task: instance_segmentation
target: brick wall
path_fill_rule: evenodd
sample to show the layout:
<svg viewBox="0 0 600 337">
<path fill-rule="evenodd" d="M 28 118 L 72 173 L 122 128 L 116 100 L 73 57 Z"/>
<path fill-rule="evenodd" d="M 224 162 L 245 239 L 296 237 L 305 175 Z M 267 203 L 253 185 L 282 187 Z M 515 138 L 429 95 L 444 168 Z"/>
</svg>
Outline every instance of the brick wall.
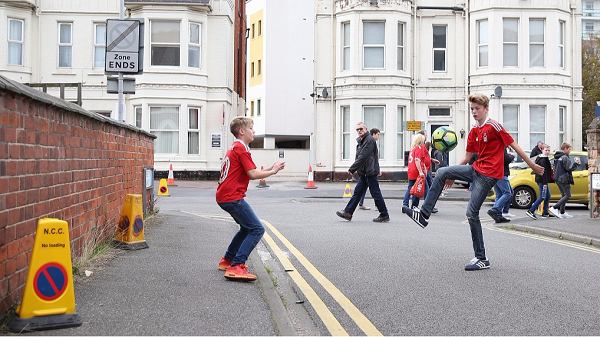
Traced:
<svg viewBox="0 0 600 337">
<path fill-rule="evenodd" d="M 101 240 L 113 236 L 120 215 L 125 195 L 129 193 L 143 193 L 143 167 L 153 167 L 154 148 L 153 144 L 154 136 L 127 124 L 120 123 L 87 111 L 78 106 L 6 79 L 0 75 L 0 316 L 4 315 L 14 304 L 20 302 L 26 280 L 38 219 L 45 217 L 59 218 L 68 222 L 72 256 L 79 256 L 85 243 L 96 238 Z"/>
</svg>

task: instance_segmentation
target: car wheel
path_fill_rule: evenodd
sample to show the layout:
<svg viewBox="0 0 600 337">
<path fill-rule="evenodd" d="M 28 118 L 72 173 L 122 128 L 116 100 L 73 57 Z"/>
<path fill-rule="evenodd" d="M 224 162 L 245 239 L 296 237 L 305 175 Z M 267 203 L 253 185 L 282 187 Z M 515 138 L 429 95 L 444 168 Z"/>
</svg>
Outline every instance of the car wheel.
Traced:
<svg viewBox="0 0 600 337">
<path fill-rule="evenodd" d="M 512 202 L 513 207 L 520 209 L 526 209 L 530 208 L 533 203 L 534 203 L 536 199 L 535 192 L 530 187 L 524 186 L 520 186 L 516 188 L 515 187 Z"/>
</svg>

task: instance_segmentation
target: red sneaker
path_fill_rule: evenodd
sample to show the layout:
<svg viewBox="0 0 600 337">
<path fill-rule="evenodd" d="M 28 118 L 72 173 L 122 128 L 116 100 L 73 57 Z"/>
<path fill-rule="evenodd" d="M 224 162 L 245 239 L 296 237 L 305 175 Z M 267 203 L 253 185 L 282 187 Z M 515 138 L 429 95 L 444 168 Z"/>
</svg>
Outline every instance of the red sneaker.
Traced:
<svg viewBox="0 0 600 337">
<path fill-rule="evenodd" d="M 220 261 L 218 267 L 219 270 L 223 270 L 224 271 L 229 267 L 231 266 L 232 260 L 227 260 L 224 256 Z"/>
<path fill-rule="evenodd" d="M 247 281 L 253 281 L 257 279 L 257 276 L 252 274 L 248 272 L 248 267 L 244 264 L 239 264 L 237 265 L 228 267 L 225 272 L 224 277 L 230 280 Z"/>
</svg>

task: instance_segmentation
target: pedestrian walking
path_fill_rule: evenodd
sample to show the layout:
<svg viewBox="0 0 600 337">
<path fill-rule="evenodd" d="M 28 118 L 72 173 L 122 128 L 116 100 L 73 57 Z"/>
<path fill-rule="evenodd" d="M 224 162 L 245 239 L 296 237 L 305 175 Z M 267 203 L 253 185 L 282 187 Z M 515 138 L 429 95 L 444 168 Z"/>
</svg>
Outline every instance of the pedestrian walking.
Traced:
<svg viewBox="0 0 600 337">
<path fill-rule="evenodd" d="M 504 150 L 504 161 L 503 165 L 504 171 L 504 176 L 494 185 L 494 189 L 496 197 L 493 207 L 488 212 L 488 213 L 496 223 L 502 223 L 511 221 L 503 214 L 505 214 L 509 217 L 515 216 L 509 213 L 509 208 L 513 194 L 513 190 L 510 184 L 508 177 L 510 174 L 510 170 L 509 165 L 515 157 L 507 151 L 507 147 Z"/>
<path fill-rule="evenodd" d="M 426 161 L 428 158 L 427 151 L 424 145 L 425 136 L 421 134 L 417 133 L 413 138 L 411 145 L 411 149 L 409 153 L 408 164 L 408 186 L 403 199 L 403 208 L 414 208 L 419 206 L 420 198 L 410 194 L 410 190 L 416 182 L 418 177 L 426 178 L 427 169 L 426 168 Z M 425 183 L 424 197 L 427 195 L 429 186 Z"/>
<path fill-rule="evenodd" d="M 372 207 L 364 206 L 364 197 L 365 199 L 367 189 L 365 189 L 360 199 L 358 208 L 362 210 L 370 210 L 371 208 Z M 378 139 L 379 141 L 380 134 L 380 130 L 377 128 L 372 128 L 370 131 L 370 133 L 377 143 Z M 381 173 L 379 173 L 378 176 L 381 176 Z"/>
<path fill-rule="evenodd" d="M 575 170 L 580 163 L 579 157 L 575 157 L 573 162 L 570 161 L 569 155 L 572 149 L 572 147 L 570 143 L 565 142 L 561 144 L 561 151 L 557 151 L 554 156 L 555 161 L 554 166 L 554 179 L 561 193 L 561 198 L 554 206 L 549 209 L 549 212 L 560 218 L 571 218 L 573 216 L 564 211 L 566 203 L 571 197 L 571 186 L 574 182 L 571 172 Z"/>
<path fill-rule="evenodd" d="M 348 170 L 349 174 L 358 173 L 359 178 L 355 188 L 355 192 L 344 209 L 336 212 L 339 217 L 351 221 L 353 214 L 357 207 L 361 196 L 368 188 L 379 212 L 379 216 L 373 219 L 374 222 L 387 222 L 390 220 L 387 208 L 380 189 L 378 181 L 378 176 L 380 172 L 378 157 L 378 150 L 375 140 L 368 131 L 363 122 L 358 122 L 356 130 L 358 133 L 355 161 Z"/>
<path fill-rule="evenodd" d="M 253 281 L 258 278 L 249 272 L 245 264 L 250 254 L 264 234 L 264 228 L 262 223 L 249 205 L 244 199 L 250 179 L 262 179 L 277 173 L 285 167 L 285 162 L 275 162 L 270 168 L 258 170 L 252 159 L 248 144 L 254 140 L 253 119 L 246 117 L 235 117 L 230 124 L 230 131 L 236 138 L 228 150 L 222 162 L 220 177 L 216 193 L 216 200 L 219 206 L 230 215 L 241 228 L 234 236 L 224 255 L 219 262 L 218 268 L 225 271 L 224 277 L 231 280 Z"/>
<path fill-rule="evenodd" d="M 489 105 L 489 97 L 483 94 L 473 94 L 468 97 L 471 113 L 477 124 L 470 131 L 467 139 L 466 152 L 457 165 L 442 168 L 437 173 L 431 189 L 420 210 L 409 208 L 403 205 L 403 209 L 409 218 L 424 228 L 428 225 L 432 209 L 435 205 L 441 193 L 442 189 L 451 187 L 456 178 L 468 182 L 473 182 L 473 188 L 467 208 L 466 214 L 470 227 L 475 257 L 465 266 L 465 270 L 475 270 L 486 269 L 490 267 L 490 262 L 487 258 L 484 245 L 482 229 L 479 214 L 480 209 L 487 196 L 488 191 L 495 185 L 498 180 L 503 178 L 504 170 L 503 166 L 504 156 L 503 149 L 507 146 L 512 147 L 536 173 L 542 174 L 544 169 L 529 158 L 500 123 L 488 117 Z M 478 159 L 471 165 L 465 165 L 471 157 L 472 153 L 478 153 Z"/>
<path fill-rule="evenodd" d="M 432 143 L 427 140 L 428 136 L 426 129 L 421 129 L 416 133 L 421 134 L 426 138 L 424 138 L 425 142 L 426 154 L 427 158 L 425 159 L 426 169 L 426 184 L 427 184 L 424 196 L 422 197 L 425 198 L 428 192 L 431 187 L 433 181 L 433 177 L 431 171 L 431 163 L 437 164 L 437 160 L 433 158 L 430 154 Z M 434 207 L 431 213 L 437 213 L 438 209 Z"/>
<path fill-rule="evenodd" d="M 535 147 L 533 147 L 530 153 L 530 158 L 534 158 L 536 156 L 540 155 L 543 151 L 543 145 L 544 145 L 543 141 L 539 140 L 538 141 Z"/>
<path fill-rule="evenodd" d="M 537 156 L 534 162 L 544 168 L 544 173 L 541 175 L 535 174 L 535 180 L 539 188 L 539 196 L 537 199 L 526 212 L 529 217 L 535 220 L 537 220 L 536 210 L 543 201 L 543 206 L 542 217 L 546 218 L 550 217 L 549 209 L 549 205 L 551 194 L 548 184 L 554 182 L 552 175 L 552 169 L 549 157 L 551 147 L 547 144 L 542 144 L 542 153 Z"/>
</svg>

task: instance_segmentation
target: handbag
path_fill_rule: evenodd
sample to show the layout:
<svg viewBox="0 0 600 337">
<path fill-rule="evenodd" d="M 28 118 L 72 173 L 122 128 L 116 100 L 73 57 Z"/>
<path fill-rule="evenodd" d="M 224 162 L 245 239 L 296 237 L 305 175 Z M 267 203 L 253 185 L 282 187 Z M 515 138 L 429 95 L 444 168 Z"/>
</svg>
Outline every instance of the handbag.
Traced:
<svg viewBox="0 0 600 337">
<path fill-rule="evenodd" d="M 422 198 L 424 196 L 425 186 L 425 178 L 421 176 L 419 176 L 416 181 L 414 185 L 412 187 L 409 193 L 414 196 L 418 198 Z"/>
</svg>

